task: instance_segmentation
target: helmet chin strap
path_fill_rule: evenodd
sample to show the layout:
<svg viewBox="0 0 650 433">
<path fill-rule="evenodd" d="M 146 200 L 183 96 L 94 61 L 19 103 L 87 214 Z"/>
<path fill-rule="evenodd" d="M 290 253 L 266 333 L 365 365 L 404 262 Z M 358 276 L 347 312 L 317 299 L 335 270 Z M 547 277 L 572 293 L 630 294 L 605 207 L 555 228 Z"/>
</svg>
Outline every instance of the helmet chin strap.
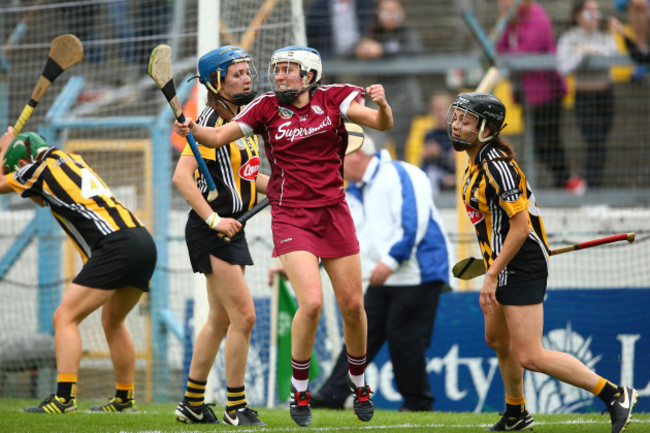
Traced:
<svg viewBox="0 0 650 433">
<path fill-rule="evenodd" d="M 290 105 L 291 104 L 296 100 L 299 95 L 300 94 L 296 91 L 291 90 L 288 90 L 284 91 L 275 91 L 276 98 L 282 103 L 286 105 Z"/>
<path fill-rule="evenodd" d="M 480 142 L 483 143 L 487 142 L 494 138 L 498 134 L 494 134 L 492 135 L 487 137 L 483 137 L 483 135 L 484 129 L 486 125 L 486 121 L 484 119 L 481 127 L 478 133 L 477 137 Z"/>
<path fill-rule="evenodd" d="M 462 144 L 457 141 L 452 141 L 452 145 L 455 150 L 459 152 L 469 150 L 477 146 L 478 144 L 479 143 L 471 144 L 470 144 L 466 142 Z"/>
<path fill-rule="evenodd" d="M 250 92 L 248 93 L 241 93 L 234 95 L 233 96 L 233 100 L 235 104 L 239 106 L 246 105 L 252 101 L 257 96 L 257 92 Z"/>
<path fill-rule="evenodd" d="M 212 83 L 202 81 L 199 76 L 200 82 L 206 86 L 208 90 L 218 96 L 218 99 L 228 102 L 234 105 L 239 106 L 245 105 L 251 102 L 255 97 L 257 92 L 243 93 L 233 95 L 232 100 L 227 98 L 220 94 L 220 91 L 222 87 L 220 81 L 216 90 Z M 227 108 L 232 112 L 228 106 Z"/>
<path fill-rule="evenodd" d="M 317 83 L 313 83 L 298 91 L 295 90 L 277 91 L 274 92 L 276 96 L 282 103 L 287 104 L 291 104 L 301 95 L 306 92 L 311 90 L 316 87 Z"/>
<path fill-rule="evenodd" d="M 232 100 L 225 97 L 217 93 L 218 98 L 221 102 L 225 101 L 234 105 L 240 107 L 249 103 L 255 98 L 256 94 L 252 93 L 242 93 L 233 95 Z"/>
<path fill-rule="evenodd" d="M 452 145 L 456 151 L 464 151 L 472 149 L 478 146 L 479 142 L 484 143 L 494 138 L 497 134 L 487 137 L 482 137 L 486 123 L 484 120 L 483 123 L 479 131 L 476 131 L 477 135 L 478 142 L 473 143 L 473 144 L 463 140 L 462 144 L 458 141 L 452 140 Z"/>
<path fill-rule="evenodd" d="M 306 86 L 296 94 L 296 98 L 308 91 L 310 91 L 316 87 L 317 87 L 316 83 L 313 83 Z"/>
<path fill-rule="evenodd" d="M 203 82 L 201 83 L 205 84 L 208 89 L 212 92 L 216 94 L 220 94 L 219 93 L 221 87 L 219 83 L 219 89 L 215 89 L 211 82 Z"/>
</svg>

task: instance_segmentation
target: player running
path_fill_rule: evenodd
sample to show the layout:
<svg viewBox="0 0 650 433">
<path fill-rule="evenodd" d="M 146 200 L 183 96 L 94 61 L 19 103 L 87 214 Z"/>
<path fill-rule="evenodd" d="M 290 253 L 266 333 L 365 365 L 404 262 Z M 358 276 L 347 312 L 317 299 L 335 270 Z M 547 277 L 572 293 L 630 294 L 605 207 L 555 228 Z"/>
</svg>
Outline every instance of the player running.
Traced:
<svg viewBox="0 0 650 433">
<path fill-rule="evenodd" d="M 506 410 L 502 418 L 487 431 L 514 431 L 532 429 L 535 421 L 526 409 L 523 385 L 523 369 L 544 373 L 557 379 L 588 391 L 602 399 L 610 413 L 613 433 L 624 431 L 639 396 L 634 388 L 618 386 L 599 376 L 571 355 L 545 349 L 542 344 L 543 326 L 543 302 L 547 285 L 549 247 L 539 209 L 524 174 L 514 160 L 514 151 L 500 134 L 504 126 L 506 107 L 497 97 L 483 93 L 463 93 L 458 95 L 450 107 L 447 116 L 447 130 L 455 150 L 467 153 L 469 161 L 462 180 L 462 198 L 469 217 L 475 229 L 487 271 L 481 288 L 479 300 L 485 321 L 485 337 L 488 345 L 496 352 L 506 395 Z"/>
</svg>

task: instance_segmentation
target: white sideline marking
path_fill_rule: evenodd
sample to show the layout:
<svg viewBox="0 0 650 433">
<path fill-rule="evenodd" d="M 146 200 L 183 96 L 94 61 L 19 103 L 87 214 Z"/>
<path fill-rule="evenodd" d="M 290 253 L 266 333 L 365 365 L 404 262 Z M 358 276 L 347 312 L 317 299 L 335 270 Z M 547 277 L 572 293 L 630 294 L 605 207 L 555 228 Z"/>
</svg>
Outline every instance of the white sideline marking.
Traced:
<svg viewBox="0 0 650 433">
<path fill-rule="evenodd" d="M 472 424 L 462 425 L 440 424 L 420 424 L 416 425 L 408 424 L 400 424 L 398 425 L 372 425 L 352 427 L 351 426 L 341 427 L 310 427 L 308 431 L 320 431 L 324 432 L 368 430 L 386 430 L 398 428 L 405 429 L 436 428 L 470 428 L 474 427 L 479 428 L 488 427 L 493 424 Z M 259 427 L 247 429 L 237 428 L 237 433 L 277 432 L 296 431 L 305 431 L 305 427 Z M 541 422 L 535 421 L 535 426 L 548 425 L 546 426 L 557 425 L 582 424 L 609 424 L 609 420 L 604 419 L 601 421 L 578 418 L 580 419 L 554 422 Z M 637 420 L 632 419 L 630 424 L 650 424 L 650 419 Z M 184 430 L 184 433 L 204 433 L 212 430 L 202 430 L 190 431 Z M 149 431 L 145 430 L 137 433 L 161 433 L 160 430 Z M 223 431 L 221 429 L 213 431 Z"/>
</svg>

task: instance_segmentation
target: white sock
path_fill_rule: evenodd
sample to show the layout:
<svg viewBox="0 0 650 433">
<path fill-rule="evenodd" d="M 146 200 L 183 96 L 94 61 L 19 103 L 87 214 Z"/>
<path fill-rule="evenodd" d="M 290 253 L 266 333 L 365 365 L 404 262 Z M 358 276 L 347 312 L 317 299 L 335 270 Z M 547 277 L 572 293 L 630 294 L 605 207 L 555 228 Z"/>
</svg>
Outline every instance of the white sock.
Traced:
<svg viewBox="0 0 650 433">
<path fill-rule="evenodd" d="M 363 374 L 359 375 L 354 375 L 350 374 L 350 378 L 352 382 L 355 386 L 359 388 L 364 386 L 365 384 L 364 376 Z"/>
<path fill-rule="evenodd" d="M 308 390 L 309 382 L 309 380 L 298 380 L 292 377 L 291 379 L 291 383 L 298 392 L 303 392 Z"/>
</svg>

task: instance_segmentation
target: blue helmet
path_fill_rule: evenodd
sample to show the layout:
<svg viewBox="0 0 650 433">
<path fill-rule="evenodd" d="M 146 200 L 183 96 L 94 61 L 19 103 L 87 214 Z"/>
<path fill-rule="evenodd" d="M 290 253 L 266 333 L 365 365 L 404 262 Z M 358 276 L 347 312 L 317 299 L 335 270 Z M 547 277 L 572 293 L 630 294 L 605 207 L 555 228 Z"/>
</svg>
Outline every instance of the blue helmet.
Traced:
<svg viewBox="0 0 650 433">
<path fill-rule="evenodd" d="M 247 62 L 250 67 L 251 78 L 253 82 L 250 92 L 233 95 L 233 102 L 238 105 L 245 105 L 254 99 L 257 94 L 257 73 L 252 58 L 242 49 L 232 45 L 226 45 L 211 51 L 201 57 L 198 63 L 199 81 L 208 88 L 208 90 L 218 95 L 226 76 L 228 67 L 232 64 L 240 62 Z M 211 77 L 212 72 L 216 72 L 217 76 L 216 89 L 212 82 Z"/>
<path fill-rule="evenodd" d="M 322 67 L 321 56 L 317 50 L 306 46 L 289 46 L 276 50 L 273 54 L 269 66 L 269 80 L 274 92 L 280 101 L 284 103 L 292 103 L 300 94 L 319 86 L 322 78 Z M 291 90 L 281 91 L 275 88 L 274 75 L 274 71 L 276 64 L 283 62 L 295 63 L 299 65 L 301 77 L 303 78 L 303 88 L 299 90 Z M 311 83 L 307 82 L 307 77 L 309 72 L 314 72 L 314 77 Z"/>
</svg>

